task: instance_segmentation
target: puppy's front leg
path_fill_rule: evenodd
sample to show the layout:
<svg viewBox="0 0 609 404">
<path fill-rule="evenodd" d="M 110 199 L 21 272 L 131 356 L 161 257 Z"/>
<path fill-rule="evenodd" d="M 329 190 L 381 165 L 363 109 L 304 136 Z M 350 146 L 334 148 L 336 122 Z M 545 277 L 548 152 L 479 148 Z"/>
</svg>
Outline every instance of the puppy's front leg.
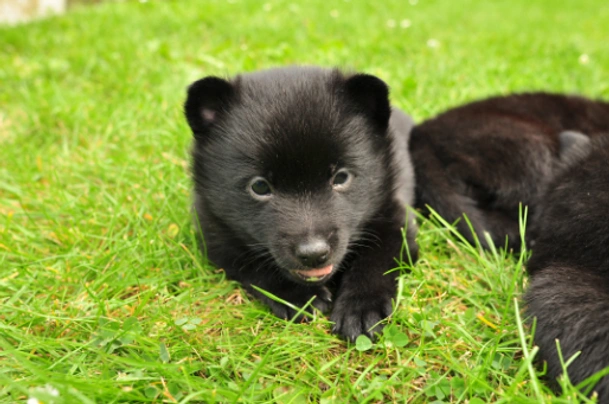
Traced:
<svg viewBox="0 0 609 404">
<path fill-rule="evenodd" d="M 402 245 L 402 235 L 401 228 L 393 221 L 379 221 L 366 229 L 378 237 L 378 241 L 358 251 L 359 255 L 355 260 L 351 268 L 346 269 L 338 291 L 331 319 L 334 323 L 333 332 L 348 340 L 354 341 L 358 336 L 363 334 L 372 338 L 376 332 L 380 332 L 382 328 L 378 323 L 392 313 L 392 300 L 396 295 L 396 279 L 398 275 L 397 271 L 387 272 L 396 267 L 395 258 L 399 256 Z M 415 229 L 410 226 L 407 231 L 407 240 L 411 262 L 416 262 L 418 255 L 418 250 L 415 240 Z"/>
</svg>

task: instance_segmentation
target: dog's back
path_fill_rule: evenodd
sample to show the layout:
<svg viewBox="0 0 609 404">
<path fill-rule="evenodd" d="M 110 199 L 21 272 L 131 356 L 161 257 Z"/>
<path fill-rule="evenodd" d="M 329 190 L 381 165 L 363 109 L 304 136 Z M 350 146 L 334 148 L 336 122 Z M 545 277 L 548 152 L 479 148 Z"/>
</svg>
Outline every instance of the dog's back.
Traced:
<svg viewBox="0 0 609 404">
<path fill-rule="evenodd" d="M 457 229 L 472 242 L 474 237 L 462 215 L 466 215 L 482 245 L 487 246 L 483 233 L 487 231 L 494 243 L 503 247 L 507 235 L 510 247 L 519 248 L 519 204 L 527 205 L 532 211 L 540 187 L 554 176 L 562 154 L 567 153 L 572 143 L 561 143 L 560 134 L 566 131 L 580 132 L 592 136 L 609 132 L 609 104 L 579 97 L 542 93 L 526 93 L 486 99 L 449 110 L 415 127 L 411 136 L 410 149 L 414 164 L 417 187 L 416 206 L 425 210 L 428 205 L 451 223 L 458 220 Z"/>
</svg>

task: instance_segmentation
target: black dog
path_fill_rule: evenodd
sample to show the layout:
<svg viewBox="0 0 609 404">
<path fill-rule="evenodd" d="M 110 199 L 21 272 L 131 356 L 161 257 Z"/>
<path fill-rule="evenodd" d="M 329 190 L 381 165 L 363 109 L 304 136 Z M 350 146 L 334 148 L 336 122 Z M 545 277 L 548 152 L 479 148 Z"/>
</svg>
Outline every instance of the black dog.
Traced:
<svg viewBox="0 0 609 404">
<path fill-rule="evenodd" d="M 410 150 L 414 166 L 417 186 L 416 207 L 426 210 L 428 205 L 449 222 L 458 221 L 457 230 L 472 243 L 475 238 L 463 217 L 465 213 L 481 245 L 488 247 L 484 232 L 488 233 L 494 244 L 504 246 L 508 238 L 508 248 L 518 249 L 520 244 L 519 227 L 519 204 L 529 207 L 529 218 L 534 218 L 539 190 L 553 178 L 572 147 L 587 140 L 583 133 L 592 136 L 609 132 L 609 103 L 589 100 L 581 97 L 538 93 L 531 93 L 491 98 L 451 109 L 415 127 L 411 135 Z"/>
<path fill-rule="evenodd" d="M 527 239 L 532 244 L 533 254 L 527 268 L 531 276 L 531 285 L 526 296 L 528 315 L 538 319 L 535 340 L 540 348 L 539 357 L 548 363 L 548 376 L 553 382 L 562 372 L 555 342 L 558 338 L 565 361 L 579 350 L 583 353 L 567 368 L 572 381 L 577 384 L 609 364 L 609 140 L 598 136 L 609 133 L 609 103 L 572 96 L 532 93 L 487 99 L 450 110 L 414 128 L 410 145 L 417 184 L 417 208 L 429 206 L 451 222 L 459 220 L 457 229 L 472 242 L 474 236 L 461 216 L 466 215 L 482 245 L 487 246 L 483 233 L 488 232 L 493 243 L 503 246 L 508 236 L 509 247 L 518 248 L 520 243 L 518 213 L 520 203 L 529 207 L 530 230 Z M 609 375 L 599 381 L 595 387 L 601 402 L 609 401 Z"/>
<path fill-rule="evenodd" d="M 560 342 L 561 351 L 565 361 L 577 352 L 582 352 L 567 369 L 571 381 L 576 384 L 609 365 L 609 139 L 597 138 L 583 148 L 591 150 L 586 158 L 584 150 L 569 161 L 566 167 L 551 184 L 538 205 L 538 217 L 532 230 L 536 241 L 527 269 L 531 277 L 530 287 L 526 296 L 528 315 L 538 318 L 534 342 L 540 347 L 539 355 L 547 364 L 548 378 L 554 382 L 563 370 L 557 353 L 556 340 Z M 609 376 L 605 376 L 593 387 L 599 396 L 599 403 L 609 403 Z"/>
<path fill-rule="evenodd" d="M 298 308 L 312 300 L 312 306 L 322 311 L 328 310 L 334 300 L 331 320 L 335 322 L 334 332 L 351 340 L 362 334 L 372 335 L 376 324 L 391 313 L 396 290 L 396 272 L 390 272 L 402 248 L 402 229 L 406 224 L 409 253 L 412 262 L 416 261 L 415 227 L 405 208 L 414 200 L 413 173 L 407 151 L 407 144 L 412 122 L 406 115 L 390 107 L 386 83 L 375 77 L 364 74 L 347 74 L 334 70 L 311 67 L 289 67 L 240 75 L 228 81 L 217 77 L 206 77 L 190 85 L 184 112 L 194 135 L 193 158 L 194 206 L 206 244 L 206 253 L 211 261 L 224 269 L 230 278 L 240 281 L 247 290 L 268 305 L 277 316 L 290 319 L 297 313 L 293 307 L 276 302 L 254 288 L 264 289 Z"/>
</svg>

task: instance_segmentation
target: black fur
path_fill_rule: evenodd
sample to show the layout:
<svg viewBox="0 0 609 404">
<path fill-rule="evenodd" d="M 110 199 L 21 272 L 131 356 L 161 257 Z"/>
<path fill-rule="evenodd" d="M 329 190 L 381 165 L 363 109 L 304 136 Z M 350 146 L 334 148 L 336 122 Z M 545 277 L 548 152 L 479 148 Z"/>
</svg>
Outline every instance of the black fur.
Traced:
<svg viewBox="0 0 609 404">
<path fill-rule="evenodd" d="M 604 138 L 597 138 L 573 156 L 564 170 L 552 182 L 538 205 L 538 216 L 533 231 L 536 241 L 527 269 L 531 277 L 529 289 L 526 298 L 528 315 L 537 318 L 535 341 L 540 348 L 539 355 L 547 363 L 548 377 L 553 382 L 562 372 L 555 341 L 559 340 L 562 353 L 565 361 L 580 350 L 581 354 L 567 369 L 571 382 L 578 383 L 609 365 L 609 142 Z M 609 376 L 604 376 L 593 389 L 599 394 L 599 403 L 609 403 Z M 584 158 L 587 150 L 590 154 Z"/>
<path fill-rule="evenodd" d="M 271 308 L 278 317 L 291 318 L 297 313 L 293 309 L 268 298 L 252 287 L 257 286 L 299 307 L 314 297 L 313 306 L 322 311 L 329 310 L 334 300 L 331 317 L 335 333 L 352 340 L 361 334 L 373 335 L 375 324 L 390 314 L 396 291 L 396 272 L 386 273 L 394 267 L 402 245 L 401 229 L 408 222 L 408 245 L 413 262 L 417 259 L 417 247 L 414 240 L 415 228 L 405 209 L 414 199 L 413 171 L 406 151 L 412 120 L 389 105 L 387 85 L 374 76 L 310 67 L 289 67 L 240 75 L 230 80 L 208 77 L 191 84 L 185 104 L 185 114 L 194 135 L 193 151 L 194 207 L 204 236 L 208 258 Z M 310 274 L 329 269 L 333 272 L 320 280 L 311 282 Z"/>
<path fill-rule="evenodd" d="M 589 100 L 581 97 L 541 93 L 530 93 L 490 98 L 451 109 L 415 127 L 411 136 L 410 148 L 417 183 L 416 206 L 425 210 L 428 205 L 450 222 L 458 221 L 456 229 L 472 243 L 473 235 L 462 215 L 466 214 L 481 244 L 487 248 L 484 232 L 488 232 L 494 244 L 504 246 L 508 237 L 508 247 L 518 249 L 520 244 L 519 227 L 519 203 L 529 207 L 529 217 L 534 217 L 539 191 L 553 177 L 573 146 L 581 141 L 582 133 L 592 136 L 609 132 L 609 103 Z"/>
</svg>

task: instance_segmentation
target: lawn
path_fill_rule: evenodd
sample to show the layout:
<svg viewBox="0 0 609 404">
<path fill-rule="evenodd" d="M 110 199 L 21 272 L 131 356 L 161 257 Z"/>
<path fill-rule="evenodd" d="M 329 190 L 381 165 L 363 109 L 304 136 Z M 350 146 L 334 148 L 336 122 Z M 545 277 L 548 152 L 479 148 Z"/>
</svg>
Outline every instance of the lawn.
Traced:
<svg viewBox="0 0 609 404">
<path fill-rule="evenodd" d="M 525 268 L 514 254 L 470 248 L 444 227 L 422 220 L 418 239 L 422 258 L 409 274 L 404 268 L 396 310 L 380 340 L 374 344 L 348 344 L 331 334 L 328 318 L 318 315 L 309 325 L 281 321 L 207 263 L 197 250 L 189 210 L 190 188 L 188 152 L 191 137 L 181 110 L 187 84 L 205 75 L 228 75 L 267 67 L 299 63 L 343 67 L 378 75 L 390 84 L 392 101 L 420 121 L 454 105 L 483 96 L 528 90 L 549 90 L 609 98 L 609 2 L 548 0 L 448 1 L 424 0 L 368 2 L 348 1 L 177 1 L 107 2 L 73 9 L 67 15 L 0 30 L 0 402 L 93 403 L 179 402 L 388 403 L 587 402 L 565 381 L 566 393 L 556 398 L 543 383 L 543 369 L 532 364 L 531 330 L 524 326 L 519 299 L 526 284 Z"/>
</svg>

